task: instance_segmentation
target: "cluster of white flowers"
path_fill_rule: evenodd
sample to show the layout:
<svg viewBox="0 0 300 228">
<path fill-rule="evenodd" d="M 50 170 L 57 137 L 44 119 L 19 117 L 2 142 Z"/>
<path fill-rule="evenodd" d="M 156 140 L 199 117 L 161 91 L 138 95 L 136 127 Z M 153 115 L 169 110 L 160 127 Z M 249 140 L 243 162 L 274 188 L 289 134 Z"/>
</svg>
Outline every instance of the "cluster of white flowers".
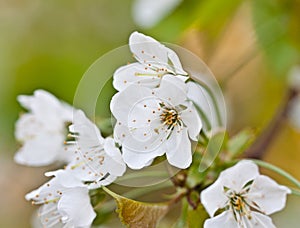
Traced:
<svg viewBox="0 0 300 228">
<path fill-rule="evenodd" d="M 58 162 L 65 164 L 65 169 L 47 173 L 46 176 L 54 176 L 50 181 L 38 189 L 26 195 L 26 200 L 32 200 L 34 204 L 43 204 L 39 214 L 43 225 L 50 227 L 58 224 L 71 225 L 76 227 L 90 226 L 95 216 L 88 195 L 88 190 L 111 184 L 118 177 L 123 175 L 126 170 L 126 164 L 133 169 L 140 169 L 151 164 L 154 158 L 165 154 L 170 164 L 179 168 L 187 168 L 192 163 L 192 150 L 191 141 L 196 141 L 202 126 L 200 118 L 192 102 L 187 98 L 188 88 L 186 81 L 190 78 L 183 69 L 176 53 L 152 38 L 139 33 L 135 31 L 130 37 L 129 42 L 130 48 L 138 62 L 121 67 L 114 72 L 113 85 L 119 92 L 113 97 L 110 105 L 112 113 L 117 120 L 114 129 L 113 137 L 103 138 L 97 126 L 86 117 L 83 111 L 74 108 L 60 101 L 51 94 L 42 90 L 36 90 L 33 96 L 19 96 L 18 100 L 24 108 L 28 109 L 30 113 L 23 114 L 16 124 L 16 137 L 23 145 L 15 156 L 15 161 L 21 164 L 35 166 L 49 165 Z M 79 208 L 86 208 L 85 213 L 78 213 Z"/>
<path fill-rule="evenodd" d="M 46 173 L 46 176 L 53 177 L 46 184 L 26 195 L 26 199 L 41 205 L 39 214 L 42 224 L 46 227 L 60 226 L 67 227 L 90 227 L 96 215 L 91 204 L 89 196 L 89 190 L 99 188 L 110 184 L 125 173 L 127 166 L 132 169 L 139 169 L 151 165 L 155 158 L 165 155 L 170 165 L 183 169 L 188 168 L 192 162 L 192 143 L 198 141 L 199 135 L 203 129 L 199 111 L 203 98 L 198 91 L 198 85 L 190 79 L 189 74 L 184 70 L 176 53 L 152 38 L 137 32 L 133 32 L 130 37 L 129 42 L 130 49 L 137 62 L 122 66 L 115 71 L 113 78 L 113 86 L 118 91 L 113 97 L 110 104 L 111 111 L 116 120 L 112 137 L 103 138 L 97 126 L 86 117 L 83 111 L 74 108 L 60 101 L 48 92 L 41 90 L 36 90 L 33 96 L 20 96 L 18 99 L 22 106 L 31 112 L 22 115 L 16 124 L 16 137 L 23 145 L 15 156 L 15 161 L 21 164 L 35 166 L 47 165 L 59 162 L 65 165 L 64 169 Z M 215 183 L 201 193 L 201 201 L 212 218 L 218 209 L 225 211 L 221 214 L 206 221 L 205 227 L 218 227 L 225 224 L 229 227 L 244 227 L 259 224 L 269 227 L 273 226 L 269 218 L 261 213 L 269 214 L 281 209 L 285 203 L 285 197 L 289 190 L 284 187 L 278 185 L 267 177 L 259 175 L 257 167 L 250 162 L 243 162 L 223 172 Z"/>
<path fill-rule="evenodd" d="M 112 138 L 103 138 L 96 125 L 89 120 L 81 110 L 77 110 L 66 104 L 60 101 L 51 94 L 42 90 L 38 90 L 31 96 L 20 96 L 18 101 L 26 108 L 32 112 L 23 114 L 16 124 L 16 138 L 24 144 L 15 155 L 15 161 L 18 163 L 33 166 L 39 166 L 48 165 L 59 161 L 67 165 L 65 169 L 46 173 L 45 176 L 54 176 L 51 180 L 36 190 L 26 195 L 26 199 L 31 201 L 35 204 L 42 204 L 39 214 L 42 224 L 46 227 L 56 226 L 60 224 L 69 227 L 89 227 L 94 219 L 96 215 L 90 202 L 89 194 L 89 190 L 110 184 L 119 176 L 123 175 L 126 169 L 119 149 Z M 65 141 L 68 135 L 68 131 L 73 140 Z"/>
</svg>

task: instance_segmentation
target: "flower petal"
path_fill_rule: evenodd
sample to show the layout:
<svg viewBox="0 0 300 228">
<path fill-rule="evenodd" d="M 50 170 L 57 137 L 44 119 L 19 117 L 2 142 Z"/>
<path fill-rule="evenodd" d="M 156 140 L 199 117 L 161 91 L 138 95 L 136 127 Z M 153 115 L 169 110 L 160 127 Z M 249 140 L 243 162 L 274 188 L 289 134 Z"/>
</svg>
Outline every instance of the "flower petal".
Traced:
<svg viewBox="0 0 300 228">
<path fill-rule="evenodd" d="M 64 138 L 57 134 L 42 134 L 36 136 L 32 139 L 27 141 L 17 152 L 14 157 L 15 162 L 19 164 L 31 166 L 41 166 L 48 165 L 52 163 L 57 160 L 58 153 L 64 153 L 63 146 Z"/>
<path fill-rule="evenodd" d="M 151 162 L 155 157 L 163 155 L 166 152 L 160 147 L 155 149 L 149 152 L 150 151 L 145 151 L 137 152 L 130 149 L 132 148 L 122 147 L 123 157 L 124 160 L 128 167 L 132 169 L 140 169 L 151 164 Z"/>
<path fill-rule="evenodd" d="M 130 36 L 129 40 L 129 44 L 131 52 L 132 52 L 137 60 L 141 63 L 150 67 L 161 68 L 167 68 L 168 64 L 168 54 L 167 50 L 164 45 L 163 45 L 151 37 L 150 37 L 138 32 L 133 32 Z"/>
<path fill-rule="evenodd" d="M 148 88 L 135 85 L 130 85 L 124 90 L 114 95 L 111 101 L 110 106 L 111 111 L 114 116 L 117 120 L 123 124 L 127 123 L 128 119 L 128 114 L 130 113 L 132 106 L 134 106 L 137 102 L 141 102 L 147 97 L 153 97 L 152 92 L 152 90 Z"/>
<path fill-rule="evenodd" d="M 70 132 L 79 134 L 79 138 L 76 138 L 77 144 L 80 148 L 89 148 L 99 146 L 103 144 L 104 140 L 97 126 L 87 118 L 82 110 L 76 110 L 78 111 L 74 112 L 73 124 L 69 126 L 69 128 Z"/>
<path fill-rule="evenodd" d="M 168 52 L 168 57 L 169 59 L 172 63 L 176 74 L 181 75 L 188 75 L 188 73 L 183 70 L 182 65 L 177 54 L 171 49 L 166 47 L 166 48 Z"/>
<path fill-rule="evenodd" d="M 217 179 L 214 183 L 202 191 L 200 195 L 201 201 L 201 202 L 210 216 L 211 217 L 213 217 L 215 213 L 218 209 L 224 208 L 228 199 L 225 194 L 224 192 L 223 185 L 219 179 Z"/>
<path fill-rule="evenodd" d="M 154 26 L 155 25 L 162 19 L 169 14 L 170 14 L 173 9 L 180 4 L 182 0 L 135 0 L 133 7 L 133 17 L 136 23 L 141 26 L 145 28 L 149 28 Z"/>
<path fill-rule="evenodd" d="M 117 69 L 114 74 L 113 79 L 113 85 L 116 90 L 120 91 L 125 89 L 128 85 L 133 84 L 141 85 L 150 88 L 154 88 L 158 86 L 160 82 L 161 78 L 160 72 L 155 71 L 150 68 L 145 66 L 138 62 L 139 63 L 134 63 L 123 66 Z"/>
<path fill-rule="evenodd" d="M 245 184 L 246 184 L 250 181 L 255 179 L 259 175 L 259 171 L 257 165 L 253 162 L 249 160 L 242 160 L 235 165 L 221 172 L 220 176 L 218 178 L 224 186 L 233 190 L 237 192 L 241 192 L 241 191 Z"/>
<path fill-rule="evenodd" d="M 36 90 L 33 96 L 21 95 L 17 98 L 20 104 L 35 114 L 46 119 L 47 117 L 47 121 L 53 123 L 51 122 L 64 121 L 71 121 L 72 117 L 72 107 L 68 105 L 65 103 L 60 102 L 55 96 L 48 92 L 43 90 Z"/>
<path fill-rule="evenodd" d="M 166 150 L 166 154 L 168 162 L 172 165 L 178 168 L 184 169 L 189 167 L 192 161 L 192 151 L 191 144 L 190 140 L 188 136 L 187 129 L 185 128 L 178 130 L 175 128 L 172 132 L 170 138 L 166 140 L 165 144 Z"/>
<path fill-rule="evenodd" d="M 191 104 L 189 104 L 188 108 L 181 112 L 180 115 L 181 118 L 184 124 L 187 126 L 189 135 L 192 140 L 197 141 L 198 141 L 198 138 L 197 138 L 200 132 L 202 127 L 202 123 L 197 111 L 193 105 Z"/>
<path fill-rule="evenodd" d="M 204 227 L 205 228 L 221 228 L 219 227 L 226 228 L 240 228 L 238 224 L 234 218 L 231 211 L 226 211 L 215 217 L 205 220 Z"/>
<path fill-rule="evenodd" d="M 268 177 L 263 175 L 261 175 L 255 178 L 247 195 L 247 199 L 253 202 L 258 205 L 262 212 L 268 215 L 281 210 L 285 207 L 287 194 L 291 194 L 291 190 L 284 186 L 280 185 L 278 185 L 275 181 Z"/>
<path fill-rule="evenodd" d="M 256 212 L 252 212 L 251 215 L 251 219 L 247 219 L 246 223 L 247 222 L 249 224 L 248 227 L 263 228 L 276 228 L 272 221 L 272 219 L 270 217 L 260 213 Z M 245 217 L 244 219 L 246 219 Z"/>
<path fill-rule="evenodd" d="M 62 196 L 58 203 L 57 207 L 59 212 L 63 215 L 63 219 L 67 222 L 68 222 L 72 223 L 74 227 L 80 227 L 91 226 L 92 223 L 96 215 L 90 202 L 90 199 L 87 188 L 77 187 L 79 188 L 74 188 L 68 189 L 68 191 L 64 194 Z"/>
<path fill-rule="evenodd" d="M 187 89 L 186 85 L 183 80 L 172 75 L 165 75 L 162 80 L 159 88 L 155 91 L 155 95 L 166 102 L 171 104 L 175 106 L 182 104 L 186 101 L 187 97 Z"/>
<path fill-rule="evenodd" d="M 126 170 L 126 166 L 124 162 L 120 151 L 119 148 L 116 147 L 115 144 L 114 140 L 111 138 L 107 138 L 105 139 L 104 150 L 107 155 L 105 158 L 104 163 L 104 167 L 111 175 L 118 176 L 122 176 Z"/>
</svg>

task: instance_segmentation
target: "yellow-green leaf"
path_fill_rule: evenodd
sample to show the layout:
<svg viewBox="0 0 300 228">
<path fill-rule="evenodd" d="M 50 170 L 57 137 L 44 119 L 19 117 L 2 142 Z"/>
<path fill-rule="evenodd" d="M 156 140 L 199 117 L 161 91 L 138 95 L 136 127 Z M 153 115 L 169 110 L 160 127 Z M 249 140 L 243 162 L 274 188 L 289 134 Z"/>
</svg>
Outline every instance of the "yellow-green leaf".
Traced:
<svg viewBox="0 0 300 228">
<path fill-rule="evenodd" d="M 131 228 L 138 228 L 143 227 L 152 228 L 156 227 L 158 223 L 166 214 L 169 210 L 170 206 L 169 202 L 161 203 L 149 203 L 141 202 L 126 198 L 115 193 L 104 187 L 102 188 L 115 199 L 118 207 L 116 211 L 120 218 L 121 222 Z"/>
<path fill-rule="evenodd" d="M 191 228 L 196 228 L 203 227 L 204 221 L 209 217 L 203 206 L 200 203 L 197 208 L 194 210 L 191 208 L 189 208 L 188 213 L 188 227 Z"/>
</svg>

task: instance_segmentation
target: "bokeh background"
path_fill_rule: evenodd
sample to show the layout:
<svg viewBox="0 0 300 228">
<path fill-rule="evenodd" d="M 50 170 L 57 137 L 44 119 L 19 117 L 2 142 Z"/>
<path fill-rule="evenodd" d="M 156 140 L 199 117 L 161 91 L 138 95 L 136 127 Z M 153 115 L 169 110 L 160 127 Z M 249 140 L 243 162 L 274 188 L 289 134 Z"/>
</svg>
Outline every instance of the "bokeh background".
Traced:
<svg viewBox="0 0 300 228">
<path fill-rule="evenodd" d="M 30 222 L 34 207 L 24 199 L 24 195 L 44 182 L 43 172 L 52 167 L 34 168 L 20 166 L 13 163 L 13 156 L 19 145 L 14 139 L 14 124 L 22 110 L 16 101 L 17 94 L 31 94 L 37 88 L 46 89 L 65 101 L 72 103 L 77 86 L 84 73 L 93 62 L 108 51 L 128 43 L 129 34 L 136 30 L 152 36 L 161 41 L 178 44 L 190 50 L 201 58 L 210 68 L 222 87 L 226 101 L 229 121 L 228 129 L 231 135 L 247 127 L 259 132 L 268 124 L 279 107 L 286 93 L 288 73 L 291 67 L 299 63 L 300 43 L 300 2 L 296 0 L 254 0 L 250 1 L 234 0 L 230 1 L 216 0 L 187 0 L 177 1 L 173 4 L 163 5 L 163 1 L 154 0 L 143 8 L 138 7 L 139 0 L 88 0 L 84 1 L 74 0 L 59 1 L 27 0 L 0 0 L 0 174 L 0 227 L 31 227 Z M 300 180 L 300 129 L 295 128 L 287 119 L 266 153 L 264 159 L 285 169 Z M 273 216 L 279 227 L 297 227 L 300 222 L 300 197 L 290 197 L 287 209 Z M 108 101 L 99 110 L 101 117 L 109 116 Z M 162 226 L 169 227 L 171 219 L 162 222 Z M 268 172 L 282 184 L 286 181 Z M 114 91 L 110 87 L 105 90 L 110 94 Z M 160 18 L 151 18 L 157 14 Z M 155 22 L 146 24 L 147 20 Z M 160 8 L 166 9 L 162 13 Z M 98 80 L 101 82 L 101 73 Z"/>
</svg>

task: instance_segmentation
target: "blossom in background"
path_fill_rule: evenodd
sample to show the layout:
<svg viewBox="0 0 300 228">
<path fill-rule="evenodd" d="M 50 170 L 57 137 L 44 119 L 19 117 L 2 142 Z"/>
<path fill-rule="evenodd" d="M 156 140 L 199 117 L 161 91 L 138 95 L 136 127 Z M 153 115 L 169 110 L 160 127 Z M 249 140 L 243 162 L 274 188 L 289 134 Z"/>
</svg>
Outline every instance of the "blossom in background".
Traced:
<svg viewBox="0 0 300 228">
<path fill-rule="evenodd" d="M 150 28 L 154 26 L 161 20 L 173 11 L 182 1 L 183 0 L 135 0 L 133 4 L 133 18 L 136 23 L 137 24 L 142 27 L 146 28 Z"/>
<path fill-rule="evenodd" d="M 70 163 L 66 166 L 66 170 L 70 172 L 82 181 L 90 182 L 89 188 L 97 188 L 112 183 L 118 176 L 122 176 L 126 170 L 126 166 L 122 158 L 121 153 L 118 147 L 116 147 L 114 140 L 109 137 L 104 139 L 96 125 L 89 120 L 81 110 L 74 112 L 74 119 L 73 124 L 69 128 L 72 135 L 76 141 L 73 141 L 74 145 L 74 151 L 75 155 Z"/>
<path fill-rule="evenodd" d="M 33 204 L 41 205 L 38 215 L 42 224 L 46 227 L 56 227 L 60 225 L 64 227 L 90 227 L 96 215 L 90 202 L 88 190 L 82 182 L 69 173 L 59 169 L 58 171 L 46 173 L 46 176 L 55 176 L 50 181 L 25 196 L 26 200 L 31 200 Z"/>
<path fill-rule="evenodd" d="M 251 161 L 243 160 L 238 163 L 234 166 L 222 172 L 217 180 L 210 186 L 201 192 L 201 201 L 211 218 L 205 221 L 204 227 L 209 228 L 226 227 L 230 228 L 261 227 L 275 227 L 271 219 L 268 215 L 281 210 L 284 208 L 287 194 L 291 193 L 290 189 L 284 186 L 279 185 L 274 181 L 268 177 L 260 174 L 257 165 Z M 215 215 L 215 213 L 220 210 L 222 214 Z"/>
<path fill-rule="evenodd" d="M 24 95 L 18 96 L 19 103 L 25 108 L 29 110 L 29 112 L 22 115 L 16 123 L 15 138 L 23 144 L 16 154 L 15 157 L 15 161 L 20 164 L 34 166 L 48 165 L 56 161 L 70 161 L 71 154 L 65 151 L 64 141 L 66 136 L 66 123 L 72 122 L 73 109 L 72 107 L 60 101 L 53 95 L 43 90 L 36 90 L 33 96 L 26 96 Z"/>
<path fill-rule="evenodd" d="M 179 168 L 187 168 L 191 164 L 192 156 L 191 140 L 196 141 L 202 127 L 201 119 L 192 103 L 187 101 L 187 86 L 182 80 L 174 76 L 166 75 L 163 78 L 159 87 L 154 89 L 133 85 L 129 86 L 124 90 L 118 93 L 112 98 L 110 106 L 112 113 L 117 120 L 114 130 L 114 134 L 115 140 L 122 144 L 122 149 L 124 161 L 130 168 L 139 169 L 150 164 L 155 157 L 166 154 L 167 159 L 170 164 Z"/>
<path fill-rule="evenodd" d="M 129 39 L 129 44 L 131 52 L 133 53 L 134 57 L 138 62 L 132 63 L 121 67 L 116 70 L 113 77 L 113 85 L 116 90 L 120 91 L 124 89 L 128 86 L 133 83 L 142 85 L 147 87 L 154 88 L 159 85 L 161 80 L 164 75 L 176 75 L 184 80 L 188 79 L 187 74 L 183 69 L 178 56 L 174 51 L 168 48 L 152 38 L 143 34 L 137 32 L 133 32 Z"/>
</svg>

